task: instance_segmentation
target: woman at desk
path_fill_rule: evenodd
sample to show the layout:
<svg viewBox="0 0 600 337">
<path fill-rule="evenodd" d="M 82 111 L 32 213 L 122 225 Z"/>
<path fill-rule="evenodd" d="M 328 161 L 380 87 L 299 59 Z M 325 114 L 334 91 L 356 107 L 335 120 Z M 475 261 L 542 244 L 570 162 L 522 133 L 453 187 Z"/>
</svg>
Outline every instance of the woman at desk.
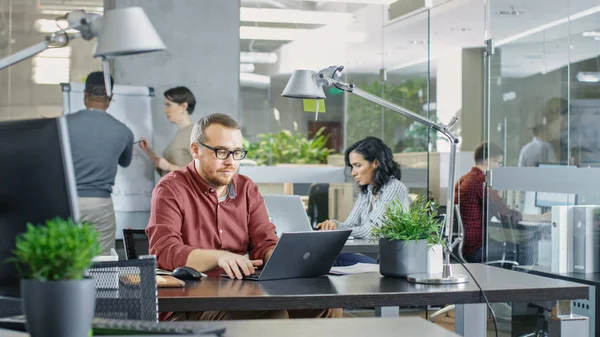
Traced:
<svg viewBox="0 0 600 337">
<path fill-rule="evenodd" d="M 366 239 L 370 237 L 370 231 L 373 226 L 378 225 L 383 217 L 388 204 L 397 199 L 401 200 L 404 208 L 409 209 L 408 188 L 400 181 L 401 177 L 400 166 L 394 161 L 391 149 L 381 140 L 375 137 L 367 137 L 349 147 L 345 153 L 345 163 L 351 170 L 351 174 L 360 188 L 360 193 L 347 219 L 343 223 L 336 220 L 327 220 L 318 224 L 317 228 L 325 230 L 346 229 L 352 228 L 352 237 Z M 341 253 L 334 264 L 338 266 L 345 266 L 360 263 L 378 263 L 375 259 L 359 254 Z"/>
<path fill-rule="evenodd" d="M 169 122 L 173 123 L 177 126 L 178 130 L 174 138 L 163 152 L 163 156 L 159 156 L 155 153 L 147 140 L 142 137 L 140 142 L 140 146 L 144 152 L 148 155 L 161 175 L 164 175 L 186 165 L 192 161 L 192 156 L 190 150 L 190 138 L 193 125 L 190 115 L 193 113 L 196 103 L 193 93 L 185 86 L 172 88 L 164 92 L 164 112 Z"/>
</svg>

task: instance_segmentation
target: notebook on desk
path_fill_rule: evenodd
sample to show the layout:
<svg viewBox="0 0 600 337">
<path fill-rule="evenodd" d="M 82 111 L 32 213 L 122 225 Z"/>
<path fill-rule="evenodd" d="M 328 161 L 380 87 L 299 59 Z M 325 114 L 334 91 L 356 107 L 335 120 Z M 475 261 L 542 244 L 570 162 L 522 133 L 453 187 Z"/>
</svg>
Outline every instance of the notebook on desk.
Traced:
<svg viewBox="0 0 600 337">
<path fill-rule="evenodd" d="M 263 269 L 254 274 L 243 278 L 247 279 L 260 281 L 267 280 L 284 279 L 321 276 L 328 273 L 335 260 L 343 248 L 352 230 L 336 230 L 331 231 L 289 232 L 283 233 L 274 250 L 272 255 L 265 265 Z"/>
</svg>

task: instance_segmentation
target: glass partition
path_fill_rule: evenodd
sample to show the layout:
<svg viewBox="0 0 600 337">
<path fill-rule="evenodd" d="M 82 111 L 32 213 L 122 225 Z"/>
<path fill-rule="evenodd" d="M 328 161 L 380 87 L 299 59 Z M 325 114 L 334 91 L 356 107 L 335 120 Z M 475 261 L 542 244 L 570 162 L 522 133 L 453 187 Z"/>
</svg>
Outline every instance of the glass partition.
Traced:
<svg viewBox="0 0 600 337">
<path fill-rule="evenodd" d="M 490 195 L 484 206 L 482 217 L 484 228 L 482 235 L 484 259 L 505 267 L 517 268 L 521 270 L 536 269 L 558 273 L 567 272 L 600 272 L 600 253 L 597 249 L 599 201 L 596 197 L 599 179 L 597 130 L 600 126 L 597 116 L 600 111 L 600 93 L 597 89 L 600 81 L 600 7 L 595 3 L 581 0 L 517 1 L 509 5 L 504 1 L 492 0 L 488 3 L 489 37 L 493 39 L 493 54 L 487 58 L 485 82 L 489 89 L 486 96 L 484 140 L 499 147 L 501 153 L 490 151 L 485 156 L 483 171 L 492 171 L 483 192 Z M 520 308 L 512 316 L 523 315 L 532 309 Z M 528 332 L 513 330 L 513 334 Z M 499 197 L 493 200 L 491 194 L 495 194 Z"/>
</svg>

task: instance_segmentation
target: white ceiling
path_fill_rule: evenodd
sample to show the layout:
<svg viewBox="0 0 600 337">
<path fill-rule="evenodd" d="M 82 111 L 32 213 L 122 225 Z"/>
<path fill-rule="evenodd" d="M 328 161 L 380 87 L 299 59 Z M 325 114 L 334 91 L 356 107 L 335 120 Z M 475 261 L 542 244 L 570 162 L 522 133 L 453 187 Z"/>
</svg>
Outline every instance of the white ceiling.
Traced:
<svg viewBox="0 0 600 337">
<path fill-rule="evenodd" d="M 600 11 L 600 3 L 595 0 L 570 0 L 568 8 L 565 0 L 532 0 L 526 1 L 490 0 L 488 35 L 498 42 L 507 41 L 524 32 L 534 33 L 519 39 L 499 46 L 503 76 L 514 77 L 522 77 L 545 71 L 550 71 L 571 63 L 600 56 L 600 41 L 580 35 L 585 31 L 600 31 L 600 16 L 598 12 L 587 16 L 591 12 Z M 421 14 L 403 20 L 390 23 L 386 22 L 381 6 L 369 6 L 356 11 L 357 27 L 383 27 L 383 29 L 370 31 L 368 41 L 357 45 L 349 45 L 347 50 L 348 68 L 360 72 L 375 72 L 380 68 L 401 72 L 405 69 L 413 73 L 417 67 L 426 72 L 427 67 L 422 64 L 430 52 L 432 60 L 447 53 L 465 48 L 483 46 L 486 34 L 485 9 L 482 0 L 453 0 Z M 522 13 L 517 16 L 498 15 L 496 11 L 509 11 L 513 9 Z M 571 21 L 567 22 L 567 14 L 571 12 Z M 542 30 L 543 25 L 553 26 Z M 426 42 L 429 36 L 429 50 Z"/>
<path fill-rule="evenodd" d="M 596 0 L 489 0 L 488 15 L 482 0 L 438 0 L 439 5 L 426 12 L 405 19 L 389 21 L 387 17 L 387 5 L 364 5 L 324 1 L 315 5 L 315 10 L 343 11 L 353 13 L 356 19 L 344 31 L 366 33 L 365 42 L 346 44 L 345 50 L 320 51 L 328 54 L 337 53 L 339 59 L 345 61 L 346 69 L 355 72 L 377 73 L 381 67 L 397 73 L 426 74 L 428 56 L 434 59 L 463 48 L 482 47 L 486 36 L 493 37 L 498 45 L 497 57 L 501 57 L 502 77 L 522 77 L 559 68 L 567 64 L 600 56 L 600 41 L 580 36 L 583 31 L 600 31 L 600 3 Z M 314 2 L 289 0 L 278 4 L 285 6 L 305 6 L 301 9 L 309 9 Z M 277 48 L 285 43 L 274 43 L 267 41 L 255 41 L 255 46 Z M 272 1 L 255 0 L 251 6 L 268 6 Z M 498 11 L 518 11 L 521 15 L 499 15 Z M 431 62 L 432 76 L 435 76 L 435 62 Z M 528 35 L 515 39 L 524 33 Z"/>
</svg>

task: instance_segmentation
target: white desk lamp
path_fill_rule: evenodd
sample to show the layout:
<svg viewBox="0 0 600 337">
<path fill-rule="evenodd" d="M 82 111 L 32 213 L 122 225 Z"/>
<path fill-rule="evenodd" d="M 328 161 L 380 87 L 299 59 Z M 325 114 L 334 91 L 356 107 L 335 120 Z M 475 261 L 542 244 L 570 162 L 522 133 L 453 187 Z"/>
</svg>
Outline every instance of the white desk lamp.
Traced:
<svg viewBox="0 0 600 337">
<path fill-rule="evenodd" d="M 443 270 L 441 274 L 422 274 L 408 275 L 407 280 L 415 283 L 438 284 L 451 284 L 468 282 L 468 276 L 453 274 L 450 262 L 450 253 L 459 243 L 459 239 L 452 243 L 452 228 L 454 213 L 454 188 L 457 139 L 450 131 L 451 126 L 458 120 L 455 116 L 448 125 L 439 124 L 422 116 L 358 88 L 354 84 L 346 83 L 336 78 L 343 71 L 343 66 L 332 66 L 317 72 L 306 70 L 295 70 L 282 93 L 283 97 L 310 99 L 326 99 L 322 86 L 334 86 L 339 89 L 356 95 L 434 129 L 441 133 L 448 138 L 451 147 L 449 159 L 448 187 L 445 223 L 445 240 Z"/>
<path fill-rule="evenodd" d="M 92 13 L 87 13 L 82 10 L 75 10 L 65 16 L 68 26 L 47 36 L 44 41 L 15 53 L 4 58 L 0 59 L 0 70 L 33 56 L 55 45 L 65 46 L 72 39 L 80 36 L 88 41 L 97 36 L 97 44 L 93 56 L 102 57 L 105 82 L 108 96 L 111 96 L 110 77 L 107 60 L 115 57 L 164 50 L 166 47 L 141 7 L 129 7 L 120 9 L 109 10 L 103 15 Z M 70 28 L 78 31 L 75 35 L 66 33 Z"/>
</svg>

